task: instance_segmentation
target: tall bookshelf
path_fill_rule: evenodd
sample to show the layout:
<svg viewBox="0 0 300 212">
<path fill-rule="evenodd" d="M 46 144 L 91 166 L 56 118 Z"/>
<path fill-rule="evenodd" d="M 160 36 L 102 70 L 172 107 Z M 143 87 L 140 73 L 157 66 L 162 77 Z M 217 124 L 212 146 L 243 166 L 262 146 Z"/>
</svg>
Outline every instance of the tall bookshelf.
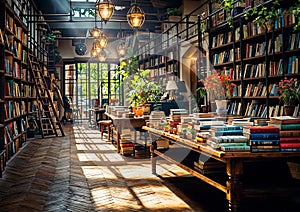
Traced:
<svg viewBox="0 0 300 212">
<path fill-rule="evenodd" d="M 31 112 L 32 102 L 36 97 L 31 77 L 28 71 L 28 28 L 27 13 L 29 5 L 28 0 L 15 0 L 9 1 L 1 2 L 1 12 L 0 25 L 1 33 L 3 37 L 3 43 L 1 38 L 0 41 L 0 94 L 0 131 L 1 135 L 0 139 L 1 171 L 2 171 L 7 161 L 23 146 L 27 139 L 28 114 Z"/>
<path fill-rule="evenodd" d="M 283 115 L 283 104 L 279 99 L 279 95 L 276 87 L 281 79 L 293 77 L 299 79 L 300 75 L 298 62 L 300 49 L 299 36 L 299 31 L 294 31 L 293 27 L 297 21 L 295 15 L 287 13 L 288 4 L 282 4 L 280 10 L 281 14 L 275 22 L 273 26 L 262 27 L 253 21 L 254 17 L 245 18 L 246 14 L 245 9 L 232 18 L 232 28 L 225 20 L 231 15 L 222 8 L 218 9 L 214 8 L 211 0 L 209 20 L 210 24 L 209 31 L 210 37 L 209 48 L 210 52 L 211 70 L 216 70 L 225 73 L 230 74 L 233 80 L 236 85 L 236 89 L 228 107 L 228 115 L 240 115 L 246 117 L 256 117 L 267 118 L 278 115 Z M 255 5 L 249 3 L 245 5 L 250 12 Z M 271 7 L 272 1 L 266 1 L 263 6 Z M 255 7 L 261 7 L 262 5 L 258 5 Z"/>
</svg>

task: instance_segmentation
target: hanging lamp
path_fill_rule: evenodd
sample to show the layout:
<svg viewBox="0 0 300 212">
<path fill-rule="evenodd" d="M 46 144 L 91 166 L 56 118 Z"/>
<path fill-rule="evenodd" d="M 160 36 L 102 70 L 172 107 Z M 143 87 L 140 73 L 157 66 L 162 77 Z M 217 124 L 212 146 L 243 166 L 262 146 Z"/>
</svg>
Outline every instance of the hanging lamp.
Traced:
<svg viewBox="0 0 300 212">
<path fill-rule="evenodd" d="M 95 13 L 95 24 L 94 28 L 90 30 L 90 32 L 93 38 L 98 39 L 100 37 L 101 31 L 97 26 L 96 24 L 97 20 L 96 18 L 97 16 Z"/>
<path fill-rule="evenodd" d="M 117 51 L 119 56 L 123 57 L 124 55 L 125 57 L 126 51 L 125 43 L 123 40 L 119 45 Z"/>
<path fill-rule="evenodd" d="M 104 49 L 103 49 L 99 52 L 98 57 L 98 58 L 100 62 L 104 62 L 106 59 L 107 55 Z"/>
<path fill-rule="evenodd" d="M 92 49 L 91 50 L 91 57 L 95 57 L 98 56 L 99 52 L 100 54 L 101 49 L 96 47 L 98 46 L 96 44 L 98 43 L 94 42 L 93 45 Z"/>
<path fill-rule="evenodd" d="M 101 19 L 102 20 L 103 20 L 105 24 L 112 16 L 114 12 L 114 4 L 109 0 L 97 0 L 95 6 L 95 8 L 96 12 Z"/>
<path fill-rule="evenodd" d="M 127 14 L 127 20 L 129 24 L 132 28 L 140 28 L 143 24 L 145 20 L 145 14 L 143 10 L 136 4 L 136 2 L 133 4 L 132 5 Z"/>
</svg>

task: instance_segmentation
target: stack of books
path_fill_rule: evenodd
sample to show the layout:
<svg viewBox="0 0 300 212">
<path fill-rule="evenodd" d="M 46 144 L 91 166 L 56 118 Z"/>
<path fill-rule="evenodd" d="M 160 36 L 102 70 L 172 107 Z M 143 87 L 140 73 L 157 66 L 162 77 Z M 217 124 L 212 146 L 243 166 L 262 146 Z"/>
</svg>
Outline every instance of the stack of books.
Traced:
<svg viewBox="0 0 300 212">
<path fill-rule="evenodd" d="M 133 154 L 134 152 L 134 146 L 135 146 L 131 139 L 131 134 L 121 134 L 120 137 L 120 153 L 124 155 L 126 155 Z"/>
<path fill-rule="evenodd" d="M 247 139 L 243 134 L 243 127 L 241 126 L 226 125 L 222 126 L 212 126 L 211 131 L 210 129 L 211 137 L 207 140 L 207 144 L 212 147 L 212 148 L 217 149 L 224 151 L 250 151 L 250 148 L 247 144 Z"/>
<path fill-rule="evenodd" d="M 244 136 L 245 136 L 249 139 L 248 143 L 251 148 L 251 152 L 276 152 L 280 151 L 279 129 L 278 127 L 272 126 L 244 126 L 243 131 Z"/>
<path fill-rule="evenodd" d="M 280 150 L 283 152 L 291 152 L 289 151 L 295 152 L 299 152 L 300 150 L 300 119 L 299 117 L 285 116 L 278 116 L 276 117 L 272 117 L 270 118 L 270 122 L 267 124 L 270 126 L 275 126 L 279 128 L 280 140 Z"/>
<path fill-rule="evenodd" d="M 201 154 L 198 161 L 194 161 L 194 169 L 202 174 L 212 174 L 225 173 L 226 168 L 225 163 L 215 160 L 210 157 L 203 154 Z"/>
</svg>

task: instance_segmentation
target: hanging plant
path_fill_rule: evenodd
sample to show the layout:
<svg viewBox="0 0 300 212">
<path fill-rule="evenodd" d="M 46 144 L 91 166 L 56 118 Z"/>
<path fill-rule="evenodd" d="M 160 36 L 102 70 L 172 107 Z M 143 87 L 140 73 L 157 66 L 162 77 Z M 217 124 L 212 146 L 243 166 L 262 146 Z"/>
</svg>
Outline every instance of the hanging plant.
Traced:
<svg viewBox="0 0 300 212">
<path fill-rule="evenodd" d="M 271 7 L 269 8 L 265 5 L 259 6 L 261 7 L 256 7 L 252 8 L 252 10 L 247 11 L 246 16 L 246 20 L 250 19 L 251 17 L 255 17 L 253 20 L 254 23 L 260 25 L 258 26 L 263 27 L 266 29 L 270 28 L 267 26 L 273 27 L 276 20 L 277 19 L 282 15 L 281 10 L 279 10 L 280 6 L 279 0 L 274 0 L 272 3 Z"/>
</svg>

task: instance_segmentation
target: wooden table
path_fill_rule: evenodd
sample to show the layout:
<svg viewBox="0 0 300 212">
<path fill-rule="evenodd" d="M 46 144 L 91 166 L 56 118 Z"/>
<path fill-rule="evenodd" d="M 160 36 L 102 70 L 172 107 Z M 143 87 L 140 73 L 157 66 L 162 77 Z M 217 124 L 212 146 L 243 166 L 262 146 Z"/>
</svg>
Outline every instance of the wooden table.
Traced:
<svg viewBox="0 0 300 212">
<path fill-rule="evenodd" d="M 146 125 L 146 121 L 148 118 L 148 116 L 136 117 L 132 118 L 128 118 L 118 117 L 108 113 L 105 113 L 106 116 L 111 120 L 113 124 L 116 129 L 117 133 L 117 142 L 116 140 L 117 146 L 117 150 L 119 154 L 120 150 L 120 139 L 122 132 L 122 130 L 127 128 L 135 130 L 143 129 L 141 128 Z"/>
<path fill-rule="evenodd" d="M 240 207 L 240 202 L 243 197 L 255 197 L 257 194 L 262 192 L 262 190 L 250 188 L 244 189 L 243 186 L 243 176 L 246 166 L 244 166 L 245 162 L 259 162 L 271 159 L 281 159 L 285 160 L 290 159 L 294 159 L 299 160 L 300 156 L 300 152 L 266 152 L 262 153 L 240 152 L 227 152 L 215 150 L 208 146 L 189 140 L 181 138 L 177 135 L 172 134 L 144 126 L 143 129 L 146 130 L 155 138 L 159 137 L 168 138 L 173 145 L 169 145 L 171 149 L 179 146 L 190 151 L 209 156 L 216 160 L 220 161 L 226 164 L 226 175 L 224 172 L 225 179 L 223 184 L 215 180 L 210 176 L 202 174 L 191 167 L 187 166 L 175 159 L 173 155 L 167 152 L 170 150 L 164 151 L 157 150 L 156 139 L 153 139 L 151 147 L 152 173 L 156 175 L 156 169 L 157 155 L 177 165 L 203 181 L 225 193 L 229 204 L 229 211 L 239 211 Z M 299 183 L 297 187 L 293 187 L 288 190 L 284 187 L 280 192 L 286 191 L 290 195 L 291 189 L 296 192 L 300 192 Z M 274 188 L 269 191 L 274 194 Z M 263 189 L 264 194 L 267 191 Z"/>
</svg>

